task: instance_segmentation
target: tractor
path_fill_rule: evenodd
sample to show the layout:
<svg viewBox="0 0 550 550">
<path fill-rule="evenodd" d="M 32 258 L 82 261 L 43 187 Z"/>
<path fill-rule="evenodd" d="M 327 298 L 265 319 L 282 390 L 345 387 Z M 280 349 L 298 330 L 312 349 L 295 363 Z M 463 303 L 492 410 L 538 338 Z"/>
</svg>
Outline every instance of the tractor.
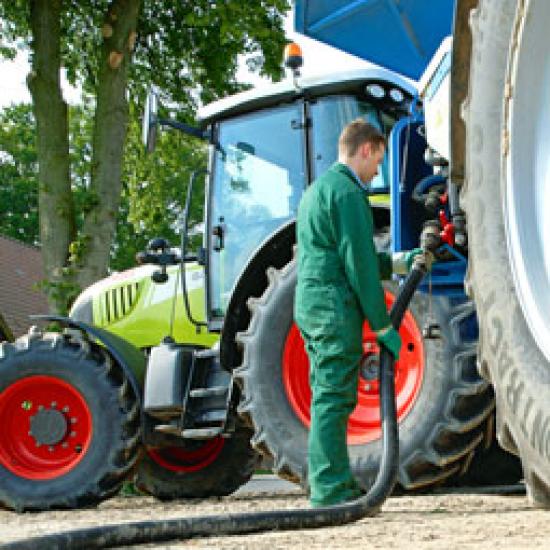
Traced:
<svg viewBox="0 0 550 550">
<path fill-rule="evenodd" d="M 147 267 L 113 276 L 85 291 L 76 301 L 68 318 L 47 315 L 41 320 L 58 322 L 63 333 L 44 332 L 38 324 L 14 343 L 2 343 L 0 355 L 0 502 L 16 511 L 91 506 L 116 493 L 125 479 L 135 479 L 139 488 L 161 499 L 228 495 L 248 480 L 262 457 L 270 461 L 275 474 L 307 487 L 307 443 L 310 397 L 307 356 L 292 317 L 296 279 L 294 222 L 302 192 L 336 160 L 336 142 L 343 125 L 360 116 L 374 124 L 387 136 L 388 149 L 380 175 L 370 184 L 378 247 L 396 251 L 412 248 L 424 237 L 438 240 L 438 261 L 413 300 L 400 329 L 404 349 L 396 366 L 396 402 L 400 430 L 399 485 L 407 491 L 470 478 L 482 483 L 517 480 L 521 475 L 520 463 L 497 448 L 494 441 L 494 395 L 490 384 L 477 373 L 478 324 L 474 304 L 463 291 L 469 251 L 456 226 L 455 197 L 447 192 L 449 162 L 426 141 L 426 124 L 418 92 L 411 82 L 388 69 L 372 68 L 320 77 L 298 78 L 234 95 L 200 108 L 196 127 L 159 117 L 157 95 L 149 95 L 144 121 L 145 145 L 152 150 L 159 126 L 174 128 L 209 143 L 208 168 L 192 174 L 184 212 L 188 215 L 195 186 L 205 181 L 204 242 L 191 263 L 187 243 L 187 215 L 182 222 L 182 249 L 176 251 L 162 238 L 153 240 L 139 258 Z M 365 323 L 357 406 L 347 426 L 352 469 L 366 488 L 371 484 L 379 467 L 381 434 L 377 374 L 379 351 L 374 334 Z M 386 302 L 391 306 L 400 283 L 398 279 L 386 283 Z M 198 279 L 205 289 L 203 314 L 199 313 Z"/>
</svg>

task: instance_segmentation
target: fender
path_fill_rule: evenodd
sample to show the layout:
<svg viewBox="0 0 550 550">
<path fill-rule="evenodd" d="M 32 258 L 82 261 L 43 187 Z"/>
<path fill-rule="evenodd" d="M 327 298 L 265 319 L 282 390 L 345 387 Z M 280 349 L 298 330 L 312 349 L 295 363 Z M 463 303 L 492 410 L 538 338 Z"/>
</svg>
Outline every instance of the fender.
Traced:
<svg viewBox="0 0 550 550">
<path fill-rule="evenodd" d="M 63 327 L 76 330 L 90 338 L 99 341 L 108 351 L 113 358 L 120 366 L 129 380 L 141 408 L 142 402 L 142 396 L 147 362 L 145 356 L 142 351 L 119 336 L 98 327 L 66 317 L 51 315 L 35 315 L 30 318 L 36 320 L 56 322 Z"/>
<path fill-rule="evenodd" d="M 236 342 L 235 336 L 237 332 L 246 330 L 250 321 L 250 312 L 247 305 L 248 297 L 260 297 L 268 285 L 266 273 L 267 268 L 271 266 L 280 269 L 289 262 L 292 258 L 295 241 L 295 221 L 293 218 L 277 229 L 262 242 L 251 256 L 241 272 L 233 288 L 224 319 L 220 343 L 220 361 L 223 368 L 231 371 L 241 363 L 241 355 Z"/>
</svg>

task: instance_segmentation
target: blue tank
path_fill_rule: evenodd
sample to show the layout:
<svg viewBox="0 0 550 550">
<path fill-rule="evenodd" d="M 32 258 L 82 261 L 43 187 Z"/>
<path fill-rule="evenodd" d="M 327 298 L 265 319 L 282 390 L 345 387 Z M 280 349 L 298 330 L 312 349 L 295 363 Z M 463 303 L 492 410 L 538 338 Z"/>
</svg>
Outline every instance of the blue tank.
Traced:
<svg viewBox="0 0 550 550">
<path fill-rule="evenodd" d="M 371 62 L 417 80 L 424 70 L 443 39 L 452 32 L 452 28 L 455 0 L 296 0 L 295 9 L 295 28 L 298 32 Z"/>
</svg>

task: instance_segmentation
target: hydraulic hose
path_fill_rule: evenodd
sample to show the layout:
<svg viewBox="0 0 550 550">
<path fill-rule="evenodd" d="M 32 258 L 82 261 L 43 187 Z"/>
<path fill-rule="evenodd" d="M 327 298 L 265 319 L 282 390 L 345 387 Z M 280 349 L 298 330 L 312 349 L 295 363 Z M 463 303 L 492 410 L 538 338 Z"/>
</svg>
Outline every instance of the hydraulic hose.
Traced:
<svg viewBox="0 0 550 550">
<path fill-rule="evenodd" d="M 393 489 L 397 480 L 399 455 L 398 424 L 396 415 L 393 355 L 383 346 L 380 355 L 379 377 L 382 436 L 382 449 L 381 464 L 374 483 L 366 495 L 352 502 L 321 508 L 205 516 L 166 520 L 152 520 L 81 529 L 26 539 L 1 546 L 6 550 L 32 550 L 39 548 L 64 550 L 86 548 L 105 548 L 125 545 L 188 539 L 199 537 L 244 534 L 264 531 L 315 528 L 342 525 L 376 514 Z M 403 284 L 390 312 L 391 321 L 397 330 L 416 288 L 426 272 L 426 263 L 424 254 L 416 257 L 413 268 Z"/>
</svg>

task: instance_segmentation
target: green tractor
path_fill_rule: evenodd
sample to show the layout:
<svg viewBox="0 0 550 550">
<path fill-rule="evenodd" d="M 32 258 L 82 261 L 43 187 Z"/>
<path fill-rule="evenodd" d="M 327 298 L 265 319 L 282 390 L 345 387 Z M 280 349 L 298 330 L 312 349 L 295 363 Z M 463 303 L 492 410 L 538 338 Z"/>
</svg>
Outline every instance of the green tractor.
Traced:
<svg viewBox="0 0 550 550">
<path fill-rule="evenodd" d="M 206 182 L 203 244 L 195 262 L 187 262 L 187 223 L 182 223 L 182 250 L 174 251 L 164 239 L 154 239 L 140 258 L 147 266 L 112 276 L 85 291 L 77 300 L 68 318 L 48 317 L 66 328 L 62 334 L 45 333 L 36 328 L 14 343 L 3 343 L 0 353 L 0 503 L 17 510 L 75 507 L 97 503 L 118 491 L 123 481 L 134 475 L 139 488 L 162 499 L 227 495 L 248 480 L 262 455 L 271 461 L 275 473 L 307 487 L 307 443 L 310 397 L 307 356 L 292 317 L 296 273 L 294 222 L 299 201 L 306 187 L 336 159 L 336 140 L 343 126 L 360 115 L 379 127 L 388 137 L 388 155 L 372 189 L 377 246 L 394 248 L 417 240 L 433 215 L 423 199 L 439 200 L 436 187 L 418 187 L 435 169 L 425 160 L 426 141 L 414 110 L 415 91 L 408 81 L 384 69 L 364 70 L 277 84 L 267 89 L 248 91 L 208 105 L 199 112 L 198 128 L 158 118 L 155 95 L 149 97 L 144 124 L 145 141 L 151 149 L 159 125 L 175 128 L 209 142 L 209 168 L 194 174 L 188 188 L 187 209 L 199 178 Z M 518 462 L 500 461 L 486 468 L 494 447 L 494 398 L 490 385 L 478 376 L 476 365 L 477 323 L 473 304 L 465 298 L 461 280 L 445 294 L 428 284 L 413 300 L 400 329 L 404 350 L 396 366 L 396 395 L 400 434 L 399 485 L 409 490 L 469 477 L 479 482 L 511 482 L 522 476 Z M 374 335 L 366 323 L 357 407 L 348 425 L 349 454 L 353 470 L 366 487 L 377 473 L 380 453 L 380 423 L 377 375 L 378 349 Z M 442 275 L 459 252 L 450 251 L 433 273 Z M 400 281 L 394 280 L 386 285 L 387 304 L 392 303 Z M 399 228 L 392 218 L 400 208 L 408 212 Z"/>
</svg>

